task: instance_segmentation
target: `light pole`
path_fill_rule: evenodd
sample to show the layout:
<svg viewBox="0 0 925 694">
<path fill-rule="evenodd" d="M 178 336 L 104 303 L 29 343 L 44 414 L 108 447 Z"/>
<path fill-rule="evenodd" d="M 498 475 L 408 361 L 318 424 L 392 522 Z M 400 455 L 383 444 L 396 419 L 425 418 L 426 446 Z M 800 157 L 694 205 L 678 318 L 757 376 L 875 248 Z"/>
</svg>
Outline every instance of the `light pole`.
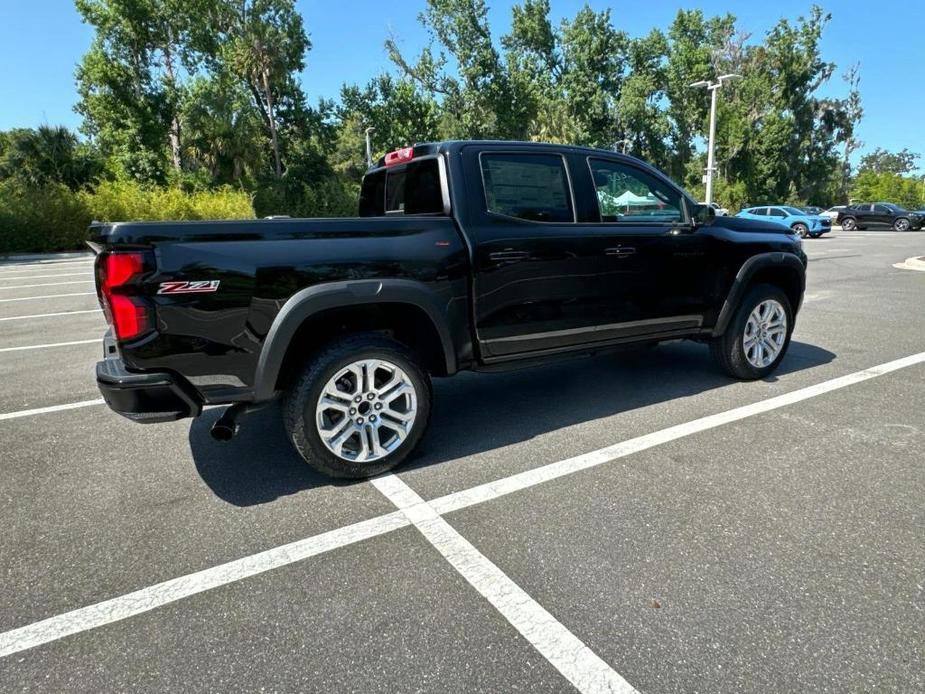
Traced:
<svg viewBox="0 0 925 694">
<path fill-rule="evenodd" d="M 708 159 L 706 173 L 706 186 L 705 201 L 708 205 L 712 203 L 714 167 L 714 152 L 716 120 L 717 92 L 723 85 L 727 81 L 743 77 L 734 73 L 719 76 L 716 82 L 702 80 L 689 85 L 693 88 L 705 88 L 711 92 L 711 104 L 708 149 Z"/>
<path fill-rule="evenodd" d="M 372 155 L 371 140 L 371 136 L 374 131 L 375 133 L 375 128 L 371 127 L 367 127 L 365 131 L 366 153 L 367 164 L 368 168 L 372 168 L 373 164 Z"/>
</svg>

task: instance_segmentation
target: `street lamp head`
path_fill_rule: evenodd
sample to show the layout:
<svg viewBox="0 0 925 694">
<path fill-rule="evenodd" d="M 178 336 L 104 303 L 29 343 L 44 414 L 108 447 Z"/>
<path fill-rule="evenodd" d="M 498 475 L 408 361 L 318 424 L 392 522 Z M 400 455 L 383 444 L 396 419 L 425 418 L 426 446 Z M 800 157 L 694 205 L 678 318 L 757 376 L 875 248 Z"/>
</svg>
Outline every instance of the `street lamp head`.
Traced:
<svg viewBox="0 0 925 694">
<path fill-rule="evenodd" d="M 734 73 L 728 73 L 730 74 L 721 75 L 718 79 L 720 83 L 731 80 L 740 79 L 742 78 L 742 75 Z"/>
</svg>

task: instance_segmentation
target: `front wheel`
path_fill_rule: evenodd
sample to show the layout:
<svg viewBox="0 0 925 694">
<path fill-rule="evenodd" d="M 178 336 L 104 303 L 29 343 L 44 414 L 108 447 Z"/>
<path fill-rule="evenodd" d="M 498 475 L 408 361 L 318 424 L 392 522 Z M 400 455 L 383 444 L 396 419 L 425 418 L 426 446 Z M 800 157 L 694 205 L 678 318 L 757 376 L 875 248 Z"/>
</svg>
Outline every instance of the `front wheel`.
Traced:
<svg viewBox="0 0 925 694">
<path fill-rule="evenodd" d="M 893 226 L 894 230 L 902 232 L 908 231 L 911 227 L 909 219 L 904 218 L 899 218 L 894 222 Z"/>
<path fill-rule="evenodd" d="M 849 217 L 842 220 L 841 226 L 844 231 L 851 231 L 856 229 L 857 225 L 856 220 L 853 218 Z"/>
<path fill-rule="evenodd" d="M 797 223 L 792 226 L 792 230 L 801 238 L 806 238 L 808 234 L 808 228 L 806 224 L 801 223 Z"/>
<path fill-rule="evenodd" d="M 431 409 L 431 385 L 429 377 L 410 351 L 400 343 L 376 333 L 351 335 L 331 343 L 312 359 L 286 395 L 283 410 L 285 426 L 295 448 L 312 468 L 331 477 L 360 479 L 378 475 L 398 465 L 413 451 L 426 429 Z"/>
<path fill-rule="evenodd" d="M 735 378 L 746 380 L 755 380 L 766 377 L 778 367 L 788 348 L 793 328 L 793 315 L 789 300 L 782 290 L 773 285 L 761 284 L 752 288 L 742 301 L 723 335 L 713 339 L 710 344 L 712 354 L 722 369 Z"/>
</svg>

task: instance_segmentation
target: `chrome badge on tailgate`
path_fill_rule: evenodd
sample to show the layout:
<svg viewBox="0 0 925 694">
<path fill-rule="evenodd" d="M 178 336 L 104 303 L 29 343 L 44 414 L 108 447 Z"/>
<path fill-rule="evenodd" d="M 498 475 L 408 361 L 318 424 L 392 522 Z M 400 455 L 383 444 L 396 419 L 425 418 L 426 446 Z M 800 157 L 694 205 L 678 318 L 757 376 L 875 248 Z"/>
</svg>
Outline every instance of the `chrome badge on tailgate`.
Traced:
<svg viewBox="0 0 925 694">
<path fill-rule="evenodd" d="M 194 293 L 209 293 L 218 291 L 220 280 L 213 280 L 211 281 L 173 281 L 160 283 L 157 295 L 187 294 Z"/>
</svg>

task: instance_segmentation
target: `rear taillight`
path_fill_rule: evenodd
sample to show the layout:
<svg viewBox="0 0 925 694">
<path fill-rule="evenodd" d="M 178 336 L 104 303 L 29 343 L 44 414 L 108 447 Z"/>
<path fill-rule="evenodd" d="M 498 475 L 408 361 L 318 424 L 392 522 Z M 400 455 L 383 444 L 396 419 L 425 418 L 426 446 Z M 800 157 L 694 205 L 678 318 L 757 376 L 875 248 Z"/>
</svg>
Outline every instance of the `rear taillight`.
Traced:
<svg viewBox="0 0 925 694">
<path fill-rule="evenodd" d="M 98 263 L 99 285 L 104 312 L 118 339 L 125 340 L 131 339 L 149 330 L 152 324 L 150 308 L 138 297 L 132 295 L 135 288 L 130 282 L 145 271 L 145 255 L 141 252 L 122 252 L 120 253 L 109 253 L 103 256 Z"/>
</svg>

